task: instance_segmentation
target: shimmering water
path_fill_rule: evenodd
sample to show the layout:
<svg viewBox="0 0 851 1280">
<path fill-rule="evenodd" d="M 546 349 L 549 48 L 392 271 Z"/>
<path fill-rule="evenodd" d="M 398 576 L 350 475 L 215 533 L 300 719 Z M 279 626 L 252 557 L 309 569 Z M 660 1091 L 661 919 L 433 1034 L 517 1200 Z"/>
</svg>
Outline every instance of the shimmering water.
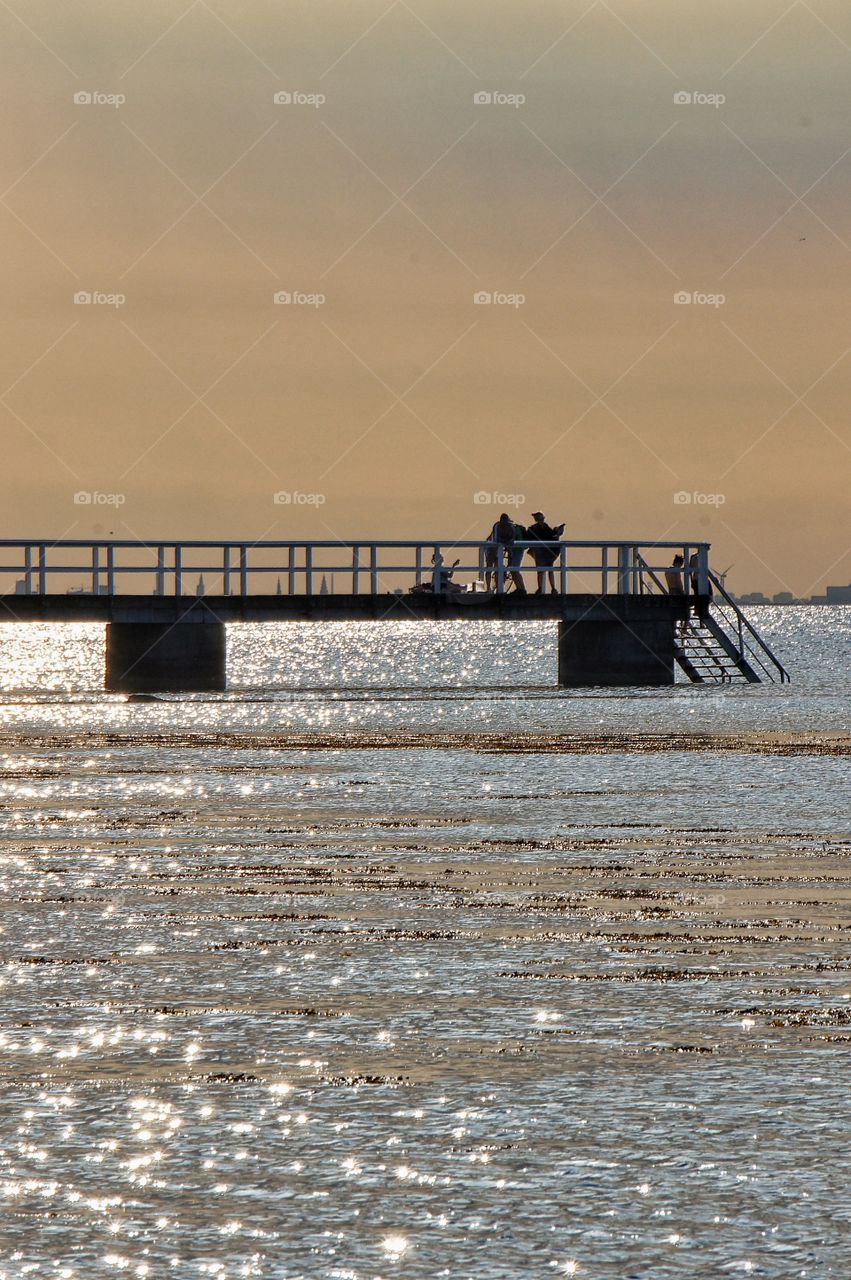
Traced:
<svg viewBox="0 0 851 1280">
<path fill-rule="evenodd" d="M 754 610 L 754 617 L 794 676 L 792 687 L 558 692 L 550 628 L 233 627 L 229 634 L 230 693 L 133 706 L 99 692 L 103 655 L 97 627 L 0 630 L 0 894 L 0 1070 L 0 1277 L 401 1277 L 538 1277 L 847 1276 L 851 1271 L 847 1193 L 848 1055 L 851 1042 L 849 760 L 851 609 Z M 634 735 L 730 734 L 722 748 L 636 750 Z M 594 747 L 558 750 L 559 735 L 594 735 Z M 805 735 L 833 735 L 832 754 L 814 754 Z M 736 748 L 745 734 L 767 740 L 759 753 Z M 422 734 L 425 745 L 393 746 L 400 734 Z"/>
</svg>

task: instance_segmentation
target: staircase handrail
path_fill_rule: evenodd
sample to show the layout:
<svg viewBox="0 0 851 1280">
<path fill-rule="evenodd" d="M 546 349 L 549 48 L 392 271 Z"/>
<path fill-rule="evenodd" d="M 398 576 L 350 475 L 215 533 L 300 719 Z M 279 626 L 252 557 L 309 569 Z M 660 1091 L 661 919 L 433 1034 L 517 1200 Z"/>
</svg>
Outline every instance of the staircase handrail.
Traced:
<svg viewBox="0 0 851 1280">
<path fill-rule="evenodd" d="M 740 639 L 740 651 L 743 652 L 745 645 L 743 631 L 746 630 L 779 673 L 781 683 L 789 683 L 791 679 L 788 672 L 742 611 L 715 574 L 710 571 L 709 576 L 710 581 L 725 602 L 733 612 L 735 617 Z M 747 645 L 748 650 L 755 659 L 765 668 L 759 654 Z M 716 599 L 716 607 L 719 607 Z"/>
<path fill-rule="evenodd" d="M 724 617 L 724 604 L 733 612 L 735 622 L 726 621 L 728 626 L 733 624 L 738 633 L 739 654 L 743 659 L 746 651 L 770 679 L 774 679 L 772 672 L 761 657 L 761 653 L 766 656 L 779 675 L 781 683 L 789 683 L 791 679 L 788 672 L 739 607 L 716 575 L 710 570 L 708 576 L 718 595 L 713 602 Z M 643 587 L 645 574 L 662 594 L 670 594 L 667 587 L 639 553 L 635 553 Z M 745 637 L 745 630 L 757 646 L 748 643 Z"/>
</svg>

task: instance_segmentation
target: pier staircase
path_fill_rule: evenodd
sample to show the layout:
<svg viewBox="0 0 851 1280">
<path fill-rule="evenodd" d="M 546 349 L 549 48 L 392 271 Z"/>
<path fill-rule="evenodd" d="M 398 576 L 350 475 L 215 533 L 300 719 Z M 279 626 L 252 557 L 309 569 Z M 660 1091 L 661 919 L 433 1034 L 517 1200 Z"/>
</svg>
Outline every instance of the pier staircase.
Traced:
<svg viewBox="0 0 851 1280">
<path fill-rule="evenodd" d="M 693 616 L 679 625 L 674 658 L 689 680 L 697 684 L 762 683 L 789 683 L 789 674 L 716 576 L 710 572 L 709 577 L 713 593 L 710 608 L 701 616 Z M 641 571 L 642 589 L 666 591 L 659 578 L 644 564 Z"/>
</svg>

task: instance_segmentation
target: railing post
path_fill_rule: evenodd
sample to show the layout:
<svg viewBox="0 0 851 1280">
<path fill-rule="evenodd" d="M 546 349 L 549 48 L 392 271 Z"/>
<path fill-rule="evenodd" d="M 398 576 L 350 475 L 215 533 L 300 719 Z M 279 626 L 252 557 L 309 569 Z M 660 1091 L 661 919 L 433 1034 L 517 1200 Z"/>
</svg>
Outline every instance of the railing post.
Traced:
<svg viewBox="0 0 851 1280">
<path fill-rule="evenodd" d="M 618 594 L 629 594 L 629 548 L 621 543 L 618 547 Z"/>
<path fill-rule="evenodd" d="M 418 544 L 416 548 L 415 567 L 415 581 L 417 586 L 420 586 L 422 582 L 423 571 L 422 554 L 422 544 Z"/>
<path fill-rule="evenodd" d="M 607 544 L 602 547 L 601 572 L 601 576 L 602 594 L 608 594 L 609 557 L 609 549 Z"/>
<path fill-rule="evenodd" d="M 560 548 L 560 563 L 559 567 L 560 579 L 559 589 L 562 596 L 567 594 L 567 565 L 566 560 L 567 548 L 563 543 Z"/>
<path fill-rule="evenodd" d="M 111 543 L 107 545 L 107 591 L 110 596 L 115 595 L 115 582 L 114 545 Z"/>
<path fill-rule="evenodd" d="M 157 596 L 165 596 L 165 575 L 166 571 L 165 564 L 165 547 L 162 545 L 157 545 L 156 591 Z"/>
<path fill-rule="evenodd" d="M 497 540 L 495 544 L 496 550 L 496 577 L 497 593 L 501 595 L 504 591 L 505 577 L 505 555 L 503 545 Z"/>
<path fill-rule="evenodd" d="M 241 544 L 239 548 L 239 588 L 240 596 L 245 597 L 248 591 L 247 550 L 246 544 Z"/>
<path fill-rule="evenodd" d="M 443 581 L 443 573 L 442 573 L 444 562 L 442 552 L 439 546 L 435 546 L 433 550 L 431 583 L 433 595 L 440 593 Z"/>
<path fill-rule="evenodd" d="M 99 594 L 100 581 L 99 577 L 100 571 L 100 566 L 99 562 L 100 558 L 100 549 L 99 545 L 92 545 L 92 578 L 91 589 L 94 596 Z"/>
<path fill-rule="evenodd" d="M 46 544 L 39 544 L 38 551 L 38 593 L 42 595 L 46 593 L 46 575 L 47 571 L 46 564 Z"/>
<path fill-rule="evenodd" d="M 28 545 L 25 547 L 24 560 L 25 594 L 32 594 L 32 546 Z"/>
<path fill-rule="evenodd" d="M 229 544 L 223 545 L 223 594 L 230 597 L 231 589 L 230 585 L 231 575 L 231 549 Z"/>
<path fill-rule="evenodd" d="M 352 550 L 352 594 L 358 594 L 359 590 L 360 558 L 360 548 L 358 544 L 354 544 Z"/>
<path fill-rule="evenodd" d="M 296 580 L 295 582 L 296 572 L 296 554 L 294 544 L 290 544 L 288 550 L 288 595 L 295 595 Z"/>
<path fill-rule="evenodd" d="M 174 594 L 178 597 L 182 595 L 182 547 L 176 544 L 174 548 Z"/>
<path fill-rule="evenodd" d="M 370 547 L 370 594 L 374 596 L 378 590 L 378 568 L 377 563 L 378 551 L 377 546 L 373 543 Z"/>
<path fill-rule="evenodd" d="M 306 594 L 309 596 L 313 594 L 313 586 L 312 582 L 313 570 L 313 548 L 311 543 L 305 543 L 305 566 Z"/>
</svg>

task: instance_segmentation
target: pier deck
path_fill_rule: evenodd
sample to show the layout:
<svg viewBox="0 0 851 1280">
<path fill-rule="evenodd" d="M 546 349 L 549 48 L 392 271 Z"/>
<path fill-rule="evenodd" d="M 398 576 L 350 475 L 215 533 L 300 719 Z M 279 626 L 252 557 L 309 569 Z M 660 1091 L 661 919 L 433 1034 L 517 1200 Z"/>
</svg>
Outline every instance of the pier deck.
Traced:
<svg viewBox="0 0 851 1280">
<path fill-rule="evenodd" d="M 311 595 L 181 596 L 61 594 L 0 596 L 0 621 L 177 624 L 303 621 L 504 621 L 508 622 L 601 620 L 649 614 L 679 620 L 687 615 L 689 600 L 678 596 L 571 593 L 562 596 L 510 593 L 463 592 L 448 594 L 342 593 Z"/>
<path fill-rule="evenodd" d="M 751 681 L 789 678 L 710 569 L 708 542 L 562 540 L 550 544 L 554 560 L 543 585 L 558 589 L 538 596 L 534 591 L 542 567 L 531 561 L 543 544 L 516 541 L 513 572 L 504 548 L 490 542 L 444 539 L 377 541 L 185 541 L 0 539 L 0 621 L 106 624 L 106 689 L 131 692 L 223 690 L 226 686 L 226 624 L 282 622 L 556 622 L 560 685 L 664 685 L 674 683 L 676 663 L 695 683 L 743 677 Z M 728 610 L 722 624 L 708 615 L 712 591 Z M 519 554 L 519 574 L 528 591 L 509 590 Z"/>
</svg>

